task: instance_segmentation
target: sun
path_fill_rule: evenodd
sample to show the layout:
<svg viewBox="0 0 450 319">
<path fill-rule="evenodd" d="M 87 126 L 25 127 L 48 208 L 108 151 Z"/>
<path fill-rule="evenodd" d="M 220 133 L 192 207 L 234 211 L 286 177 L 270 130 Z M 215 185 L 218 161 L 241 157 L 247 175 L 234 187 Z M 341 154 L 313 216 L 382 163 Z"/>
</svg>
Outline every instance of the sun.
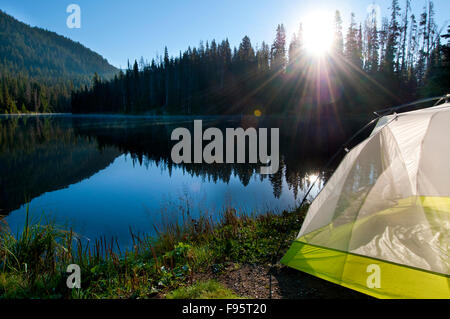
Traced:
<svg viewBox="0 0 450 319">
<path fill-rule="evenodd" d="M 323 11 L 316 11 L 309 14 L 303 24 L 303 28 L 304 46 L 309 53 L 314 56 L 321 56 L 328 52 L 332 46 L 334 34 L 332 22 L 332 16 L 329 12 Z"/>
</svg>

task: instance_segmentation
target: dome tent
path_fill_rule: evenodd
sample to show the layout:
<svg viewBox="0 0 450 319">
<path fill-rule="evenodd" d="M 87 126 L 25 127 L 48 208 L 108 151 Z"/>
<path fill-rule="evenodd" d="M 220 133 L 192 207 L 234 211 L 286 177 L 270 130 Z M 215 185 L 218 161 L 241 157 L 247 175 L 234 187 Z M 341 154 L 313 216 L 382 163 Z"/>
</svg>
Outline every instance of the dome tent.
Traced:
<svg viewBox="0 0 450 319">
<path fill-rule="evenodd" d="M 352 289 L 380 298 L 450 298 L 450 258 L 449 254 L 450 236 L 450 102 L 435 107 L 385 116 L 379 119 L 370 136 L 347 153 L 332 176 L 310 206 L 298 236 L 281 261 L 283 264 Z"/>
</svg>

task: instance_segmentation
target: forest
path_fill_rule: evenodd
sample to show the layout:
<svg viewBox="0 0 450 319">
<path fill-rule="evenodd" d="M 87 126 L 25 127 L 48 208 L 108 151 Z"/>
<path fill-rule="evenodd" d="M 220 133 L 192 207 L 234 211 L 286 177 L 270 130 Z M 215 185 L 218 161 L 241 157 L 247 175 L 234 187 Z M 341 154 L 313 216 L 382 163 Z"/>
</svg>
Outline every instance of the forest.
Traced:
<svg viewBox="0 0 450 319">
<path fill-rule="evenodd" d="M 92 75 L 96 72 L 106 79 L 111 78 L 118 70 L 108 63 L 103 57 L 80 44 L 57 34 L 40 28 L 30 26 L 17 20 L 0 9 L 0 113 L 53 112 L 71 112 L 71 92 L 85 85 L 90 85 Z"/>
<path fill-rule="evenodd" d="M 129 63 L 127 69 L 116 74 L 113 79 L 105 80 L 98 74 L 94 75 L 91 86 L 85 86 L 72 94 L 72 112 L 77 113 L 189 114 L 298 114 L 305 116 L 333 116 L 336 112 L 358 114 L 365 114 L 384 107 L 400 104 L 419 98 L 444 94 L 450 90 L 449 48 L 450 26 L 440 29 L 434 19 L 434 5 L 430 0 L 419 14 L 412 12 L 410 0 L 406 0 L 402 9 L 397 0 L 393 0 L 388 17 L 382 17 L 381 28 L 377 23 L 377 13 L 374 8 L 362 22 L 357 22 L 354 13 L 350 15 L 351 21 L 348 28 L 344 31 L 341 13 L 336 10 L 333 25 L 334 38 L 332 47 L 328 54 L 320 58 L 309 55 L 304 51 L 302 24 L 287 44 L 284 24 L 279 24 L 276 29 L 276 36 L 272 44 L 264 43 L 254 46 L 248 36 L 244 37 L 238 47 L 231 48 L 229 40 L 200 42 L 198 47 L 190 47 L 175 57 L 170 57 L 166 46 L 163 56 L 158 56 L 149 62 L 141 58 L 139 62 Z"/>
</svg>

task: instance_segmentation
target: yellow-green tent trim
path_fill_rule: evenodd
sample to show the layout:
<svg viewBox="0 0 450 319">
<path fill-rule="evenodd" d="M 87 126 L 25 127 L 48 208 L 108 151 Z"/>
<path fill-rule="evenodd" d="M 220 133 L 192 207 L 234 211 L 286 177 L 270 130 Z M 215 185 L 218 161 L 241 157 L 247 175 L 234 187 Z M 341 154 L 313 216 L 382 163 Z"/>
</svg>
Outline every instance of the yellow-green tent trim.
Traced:
<svg viewBox="0 0 450 319">
<path fill-rule="evenodd" d="M 288 266 L 351 289 L 379 298 L 450 298 L 450 277 L 445 275 L 377 259 L 310 244 L 297 239 L 282 259 L 281 263 Z M 379 287 L 370 288 L 376 281 L 373 276 L 379 270 Z M 371 269 L 370 265 L 377 265 L 378 270 Z"/>
</svg>

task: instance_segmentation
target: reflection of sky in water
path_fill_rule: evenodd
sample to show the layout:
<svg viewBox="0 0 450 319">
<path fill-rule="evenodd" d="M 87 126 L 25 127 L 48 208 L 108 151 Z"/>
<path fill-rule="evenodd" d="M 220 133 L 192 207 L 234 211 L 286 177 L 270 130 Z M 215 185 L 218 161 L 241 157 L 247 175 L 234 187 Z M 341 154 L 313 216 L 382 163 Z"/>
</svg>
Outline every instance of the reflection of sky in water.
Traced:
<svg viewBox="0 0 450 319">
<path fill-rule="evenodd" d="M 147 167 L 133 161 L 129 155 L 118 156 L 110 166 L 87 179 L 63 189 L 43 194 L 29 202 L 30 213 L 34 221 L 38 220 L 44 212 L 60 225 L 70 225 L 78 233 L 89 238 L 95 238 L 101 235 L 117 237 L 120 244 L 127 246 L 131 243 L 130 227 L 137 233 L 154 233 L 153 224 L 161 223 L 161 217 L 179 216 L 182 210 L 188 210 L 194 218 L 200 211 L 212 214 L 223 211 L 225 207 L 233 207 L 249 213 L 292 208 L 302 199 L 303 191 L 299 191 L 297 200 L 295 200 L 293 190 L 289 188 L 284 177 L 280 199 L 273 196 L 273 187 L 267 178 L 261 181 L 258 174 L 253 175 L 248 185 L 244 186 L 237 176 L 232 175 L 228 184 L 221 181 L 216 182 L 184 172 L 181 167 L 173 167 L 171 177 L 167 169 L 157 166 L 151 161 Z M 14 233 L 23 227 L 26 205 L 8 215 L 6 220 Z M 317 195 L 317 187 L 310 194 Z"/>
</svg>

